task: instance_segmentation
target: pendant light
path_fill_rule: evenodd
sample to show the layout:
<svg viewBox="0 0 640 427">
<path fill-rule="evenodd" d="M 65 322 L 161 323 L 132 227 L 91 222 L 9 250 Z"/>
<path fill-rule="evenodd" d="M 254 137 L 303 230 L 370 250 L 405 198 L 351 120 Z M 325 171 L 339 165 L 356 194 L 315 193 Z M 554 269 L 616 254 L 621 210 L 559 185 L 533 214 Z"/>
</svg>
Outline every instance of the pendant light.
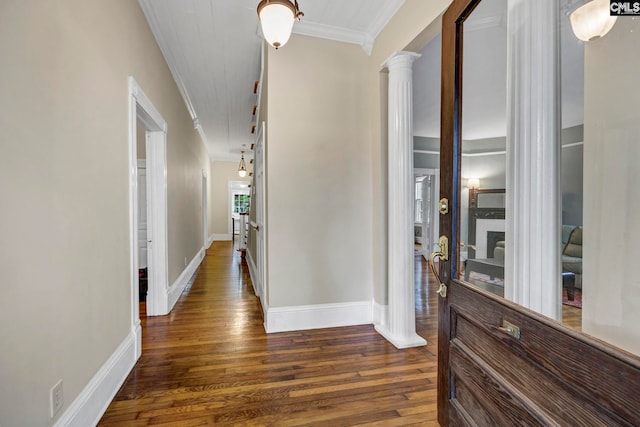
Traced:
<svg viewBox="0 0 640 427">
<path fill-rule="evenodd" d="M 299 21 L 300 17 L 305 15 L 299 9 L 297 0 L 293 0 L 293 4 L 290 0 L 261 0 L 257 7 L 257 11 L 261 24 L 264 37 L 268 43 L 276 49 L 286 44 L 290 37 L 295 19 Z"/>
<path fill-rule="evenodd" d="M 617 16 L 610 16 L 610 0 L 594 0 L 576 9 L 570 16 L 571 25 L 574 33 L 579 40 L 588 41 L 602 37 L 608 33 L 614 25 L 617 19 Z"/>
<path fill-rule="evenodd" d="M 247 172 L 245 164 L 244 155 L 244 151 L 241 151 L 241 159 L 239 165 L 238 171 L 238 175 L 243 178 L 247 175 Z"/>
</svg>

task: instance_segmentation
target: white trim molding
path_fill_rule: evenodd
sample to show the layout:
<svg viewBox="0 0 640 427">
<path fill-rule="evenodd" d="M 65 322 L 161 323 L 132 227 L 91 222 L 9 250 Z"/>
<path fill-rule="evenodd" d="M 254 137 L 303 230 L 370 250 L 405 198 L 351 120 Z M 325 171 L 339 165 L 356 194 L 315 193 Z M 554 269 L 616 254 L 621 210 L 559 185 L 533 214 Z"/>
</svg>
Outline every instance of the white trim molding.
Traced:
<svg viewBox="0 0 640 427">
<path fill-rule="evenodd" d="M 247 250 L 246 253 L 246 258 L 251 280 L 255 295 L 262 301 L 263 298 L 261 290 L 262 288 L 262 284 L 257 274 L 257 267 L 255 262 L 252 256 L 251 251 Z"/>
<path fill-rule="evenodd" d="M 169 313 L 175 305 L 186 286 L 194 279 L 194 275 L 204 258 L 205 254 L 204 247 L 196 255 L 178 277 L 168 290 L 167 294 L 168 308 L 167 313 Z"/>
<path fill-rule="evenodd" d="M 270 308 L 266 309 L 265 324 L 265 329 L 267 333 L 315 329 L 335 327 L 352 326 L 372 323 L 372 305 L 371 301 L 312 305 L 302 306 L 280 307 Z"/>
<path fill-rule="evenodd" d="M 375 301 L 372 302 L 373 316 L 373 324 L 377 326 L 381 326 L 386 325 L 388 321 L 389 311 L 389 305 L 383 305 Z"/>
<path fill-rule="evenodd" d="M 212 242 L 215 241 L 229 241 L 233 240 L 232 235 L 231 233 L 227 233 L 225 234 L 214 234 L 211 236 Z"/>
<path fill-rule="evenodd" d="M 146 141 L 147 175 L 147 224 L 149 282 L 149 288 L 147 296 L 147 315 L 163 315 L 167 313 L 168 265 L 167 185 L 166 181 L 167 149 L 166 143 L 167 123 L 133 77 L 129 76 L 128 82 L 129 102 L 129 121 L 130 221 L 131 310 L 133 322 L 132 329 L 136 331 L 140 322 L 139 317 L 138 272 L 139 265 L 138 254 L 138 226 L 137 153 L 137 126 L 140 122 L 145 129 Z"/>
<path fill-rule="evenodd" d="M 377 15 L 367 29 L 363 30 L 355 30 L 348 28 L 329 25 L 311 21 L 305 19 L 295 23 L 292 32 L 297 34 L 348 43 L 360 45 L 366 54 L 370 56 L 372 52 L 375 40 L 379 34 L 402 6 L 406 0 L 385 0 L 382 5 L 377 11 Z"/>
<path fill-rule="evenodd" d="M 80 427 L 93 426 L 97 424 L 138 359 L 136 352 L 136 335 L 131 331 L 88 383 L 82 391 L 55 423 L 53 427 Z"/>
</svg>

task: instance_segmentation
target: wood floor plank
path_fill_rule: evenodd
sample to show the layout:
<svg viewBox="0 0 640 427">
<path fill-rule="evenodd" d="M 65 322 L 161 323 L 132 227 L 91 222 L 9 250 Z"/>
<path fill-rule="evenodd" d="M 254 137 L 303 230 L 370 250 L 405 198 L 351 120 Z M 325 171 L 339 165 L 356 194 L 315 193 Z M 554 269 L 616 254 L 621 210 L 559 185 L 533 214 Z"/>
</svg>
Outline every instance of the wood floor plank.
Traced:
<svg viewBox="0 0 640 427">
<path fill-rule="evenodd" d="M 263 326 L 262 309 L 254 293 L 246 265 L 230 242 L 215 242 L 208 251 L 193 283 L 184 292 L 169 316 L 141 318 L 143 330 L 143 354 L 100 422 L 100 426 L 288 426 L 320 425 L 333 426 L 369 425 L 378 426 L 436 425 L 436 409 L 437 299 L 435 281 L 428 273 L 426 265 L 420 257 L 416 257 L 416 325 L 418 333 L 429 341 L 426 347 L 398 350 L 378 334 L 371 325 L 266 334 Z"/>
</svg>

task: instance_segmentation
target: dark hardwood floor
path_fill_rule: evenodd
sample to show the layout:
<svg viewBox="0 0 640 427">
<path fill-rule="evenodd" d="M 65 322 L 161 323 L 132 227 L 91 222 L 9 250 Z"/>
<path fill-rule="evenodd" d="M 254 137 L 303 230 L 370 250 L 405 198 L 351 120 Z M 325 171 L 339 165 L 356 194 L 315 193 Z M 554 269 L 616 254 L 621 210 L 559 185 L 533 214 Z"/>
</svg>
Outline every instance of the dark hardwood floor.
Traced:
<svg viewBox="0 0 640 427">
<path fill-rule="evenodd" d="M 429 341 L 426 347 L 398 350 L 376 333 L 371 325 L 271 334 L 264 333 L 259 303 L 253 292 L 247 268 L 229 242 L 215 242 L 209 250 L 194 282 L 184 293 L 169 316 L 143 318 L 143 354 L 100 422 L 100 426 L 187 426 L 220 425 L 295 426 L 303 425 L 342 426 L 362 425 L 377 426 L 437 426 L 436 409 L 437 301 L 434 279 L 427 281 L 428 267 L 416 256 L 416 316 L 418 333 Z"/>
<path fill-rule="evenodd" d="M 371 325 L 273 334 L 264 333 L 259 303 L 253 292 L 247 268 L 230 242 L 215 242 L 209 250 L 193 284 L 185 291 L 170 316 L 145 318 L 142 303 L 143 354 L 100 422 L 100 426 L 193 426 L 216 425 L 295 426 L 304 425 L 343 426 L 361 425 L 378 426 L 437 426 L 436 409 L 437 302 L 435 282 L 423 258 L 416 255 L 416 325 L 418 333 L 429 341 L 426 347 L 398 350 L 377 334 Z M 580 309 L 563 306 L 564 323 L 580 330 Z"/>
</svg>

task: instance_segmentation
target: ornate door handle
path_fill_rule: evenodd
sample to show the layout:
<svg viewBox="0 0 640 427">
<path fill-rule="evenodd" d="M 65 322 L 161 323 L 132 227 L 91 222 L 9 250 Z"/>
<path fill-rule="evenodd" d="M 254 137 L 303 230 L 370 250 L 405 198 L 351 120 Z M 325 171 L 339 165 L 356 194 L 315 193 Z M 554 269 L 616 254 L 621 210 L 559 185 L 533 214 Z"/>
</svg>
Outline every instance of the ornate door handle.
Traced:
<svg viewBox="0 0 640 427">
<path fill-rule="evenodd" d="M 443 260 L 448 260 L 448 240 L 446 236 L 441 236 L 439 243 L 439 250 L 432 252 L 429 258 L 429 266 L 432 272 L 438 281 L 439 284 L 439 288 L 437 292 L 442 298 L 447 298 L 447 286 L 442 282 L 438 273 L 435 268 L 435 258 L 439 258 Z"/>
</svg>

